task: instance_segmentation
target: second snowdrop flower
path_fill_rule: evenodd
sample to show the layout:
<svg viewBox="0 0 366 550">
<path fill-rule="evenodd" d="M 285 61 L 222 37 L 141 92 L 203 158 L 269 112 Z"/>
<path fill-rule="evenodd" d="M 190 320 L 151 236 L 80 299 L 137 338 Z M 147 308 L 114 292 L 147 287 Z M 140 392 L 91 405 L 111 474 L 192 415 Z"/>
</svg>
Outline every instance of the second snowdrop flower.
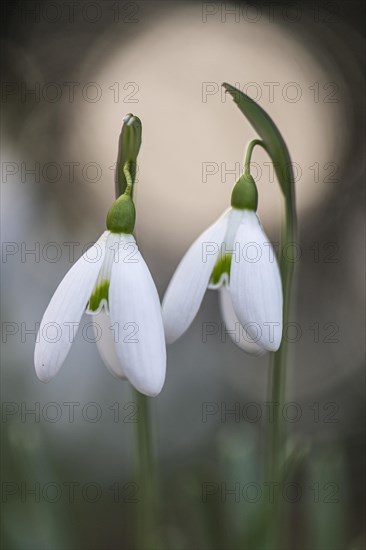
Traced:
<svg viewBox="0 0 366 550">
<path fill-rule="evenodd" d="M 247 168 L 234 187 L 231 200 L 231 207 L 193 243 L 179 264 L 168 287 L 163 302 L 163 318 L 167 343 L 172 343 L 186 331 L 196 316 L 207 288 L 220 290 L 220 303 L 227 331 L 236 343 L 243 349 L 251 353 L 260 354 L 266 351 L 276 351 L 280 346 L 282 335 L 282 287 L 279 269 L 273 248 L 263 229 L 256 213 L 258 201 L 258 195 L 254 181 Z"/>
<path fill-rule="evenodd" d="M 152 396 L 159 394 L 164 384 L 166 368 L 166 349 L 159 297 L 154 283 L 148 268 L 138 249 L 133 233 L 135 222 L 135 209 L 131 194 L 132 181 L 128 162 L 124 168 L 127 184 L 125 192 L 113 204 L 107 216 L 107 229 L 94 246 L 94 251 L 89 249 L 68 272 L 55 292 L 42 319 L 35 351 L 35 366 L 38 377 L 45 382 L 53 378 L 61 367 L 70 349 L 72 341 L 68 327 L 72 326 L 75 333 L 84 311 L 95 316 L 96 333 L 99 351 L 108 368 L 116 375 L 122 378 L 126 377 L 141 393 Z M 52 340 L 47 329 L 51 325 L 59 327 L 60 337 Z"/>
</svg>

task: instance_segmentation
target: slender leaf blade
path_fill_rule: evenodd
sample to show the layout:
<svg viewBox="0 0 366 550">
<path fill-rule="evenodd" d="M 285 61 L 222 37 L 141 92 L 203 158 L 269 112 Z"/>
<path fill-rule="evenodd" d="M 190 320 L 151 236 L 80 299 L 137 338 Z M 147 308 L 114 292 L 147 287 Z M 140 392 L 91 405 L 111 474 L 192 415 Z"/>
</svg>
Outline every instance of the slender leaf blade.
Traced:
<svg viewBox="0 0 366 550">
<path fill-rule="evenodd" d="M 222 85 L 226 91 L 231 95 L 241 111 L 259 135 L 264 143 L 265 148 L 273 161 L 276 174 L 283 193 L 286 199 L 291 201 L 294 193 L 294 177 L 290 155 L 285 142 L 281 134 L 276 125 L 268 114 L 253 100 L 248 96 L 233 86 L 227 83 L 223 83 Z"/>
</svg>

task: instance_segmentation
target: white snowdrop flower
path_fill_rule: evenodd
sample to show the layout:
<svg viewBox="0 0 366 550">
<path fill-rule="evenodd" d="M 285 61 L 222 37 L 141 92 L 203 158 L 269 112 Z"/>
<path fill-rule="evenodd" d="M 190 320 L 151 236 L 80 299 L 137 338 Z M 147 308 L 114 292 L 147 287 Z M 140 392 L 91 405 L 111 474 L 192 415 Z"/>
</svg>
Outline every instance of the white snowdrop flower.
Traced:
<svg viewBox="0 0 366 550">
<path fill-rule="evenodd" d="M 282 312 L 283 304 L 281 279 L 278 265 L 273 248 L 262 227 L 256 212 L 258 199 L 254 179 L 246 172 L 238 181 L 234 187 L 232 195 L 232 207 L 212 225 L 198 237 L 182 259 L 171 280 L 163 300 L 163 319 L 167 343 L 172 343 L 187 330 L 197 313 L 207 288 L 220 290 L 220 303 L 226 329 L 235 343 L 248 352 L 258 354 L 279 349 L 282 337 Z"/>
<path fill-rule="evenodd" d="M 35 369 L 40 380 L 47 382 L 53 378 L 61 367 L 68 353 L 84 312 L 94 316 L 94 329 L 99 352 L 108 369 L 118 377 L 127 378 L 136 389 L 147 395 L 154 396 L 160 393 L 165 380 L 166 366 L 166 348 L 159 296 L 148 268 L 138 248 L 132 233 L 135 221 L 135 210 L 128 186 L 125 193 L 112 205 L 107 217 L 107 228 L 96 244 L 83 255 L 68 272 L 56 290 L 48 306 L 41 322 L 35 350 Z"/>
</svg>

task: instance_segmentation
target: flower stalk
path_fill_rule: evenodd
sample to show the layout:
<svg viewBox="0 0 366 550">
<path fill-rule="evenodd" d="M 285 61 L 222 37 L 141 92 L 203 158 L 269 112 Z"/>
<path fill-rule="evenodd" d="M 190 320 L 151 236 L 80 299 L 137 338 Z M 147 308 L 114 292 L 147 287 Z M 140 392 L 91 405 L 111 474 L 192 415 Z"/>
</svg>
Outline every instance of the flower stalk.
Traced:
<svg viewBox="0 0 366 550">
<path fill-rule="evenodd" d="M 264 142 L 261 140 L 256 139 L 251 141 L 248 145 L 245 157 L 244 166 L 244 174 L 246 175 L 250 175 L 250 166 L 252 154 L 255 146 L 258 145 L 264 147 Z"/>
<path fill-rule="evenodd" d="M 270 395 L 272 402 L 280 404 L 274 408 L 274 414 L 269 457 L 269 470 L 271 479 L 279 479 L 280 475 L 279 457 L 283 454 L 285 439 L 285 426 L 282 417 L 282 408 L 285 403 L 286 380 L 287 358 L 287 339 L 283 338 L 279 349 L 274 353 L 271 373 L 272 375 L 270 383 Z M 283 286 L 284 300 L 283 316 L 284 326 L 287 326 L 291 311 L 291 303 L 294 269 L 294 262 L 282 255 L 280 263 L 281 274 Z M 285 220 L 284 228 L 282 236 L 282 251 L 287 249 L 297 240 L 297 233 L 296 212 L 290 205 L 286 205 Z"/>
<path fill-rule="evenodd" d="M 285 403 L 288 360 L 288 343 L 286 337 L 283 337 L 279 348 L 272 356 L 268 391 L 269 399 L 274 405 L 273 423 L 269 432 L 268 447 L 267 478 L 275 482 L 284 483 L 286 474 L 284 467 L 287 451 L 287 436 L 285 422 L 282 414 Z M 294 275 L 295 264 L 282 253 L 280 265 L 283 289 L 283 319 L 284 327 L 288 326 L 291 313 L 291 302 L 293 293 Z M 290 246 L 297 242 L 297 220 L 295 202 L 286 200 L 285 219 L 281 240 L 281 250 L 288 250 Z M 274 541 L 280 548 L 283 543 L 282 537 L 283 529 L 283 511 L 279 497 L 275 500 L 272 512 L 271 530 Z"/>
<path fill-rule="evenodd" d="M 157 504 L 156 471 L 153 448 L 152 435 L 151 406 L 148 397 L 132 387 L 133 396 L 138 412 L 138 419 L 136 423 L 135 442 L 136 440 L 137 472 L 139 501 L 135 527 L 136 539 L 136 547 L 140 550 L 147 550 L 157 547 L 158 536 L 157 531 Z M 116 168 L 116 200 L 125 197 L 132 200 L 137 167 L 137 157 L 141 143 L 141 133 L 142 127 L 140 119 L 131 114 L 125 116 L 120 138 Z"/>
<path fill-rule="evenodd" d="M 157 519 L 158 513 L 158 503 L 156 481 L 156 468 L 153 447 L 151 424 L 151 409 L 149 399 L 144 395 L 133 389 L 135 399 L 138 409 L 138 419 L 136 433 L 136 449 L 138 468 L 137 468 L 139 484 L 139 512 L 136 516 L 136 540 L 137 548 L 143 550 L 148 550 L 154 548 L 159 548 L 158 539 Z"/>
<path fill-rule="evenodd" d="M 276 352 L 272 353 L 268 384 L 268 399 L 273 405 L 273 420 L 268 433 L 268 438 L 266 472 L 266 480 L 281 484 L 285 482 L 284 464 L 286 460 L 287 446 L 287 438 L 286 427 L 282 412 L 285 404 L 287 384 L 288 352 L 288 343 L 286 337 L 283 337 L 279 348 Z M 295 264 L 285 255 L 281 253 L 280 266 L 283 294 L 283 326 L 286 327 L 289 323 L 291 311 L 291 302 L 293 291 L 293 281 Z M 285 197 L 285 218 L 281 233 L 281 241 L 280 250 L 288 250 L 297 240 L 297 219 L 295 202 L 291 198 Z M 268 523 L 268 534 L 271 544 L 280 548 L 283 544 L 283 510 L 279 496 L 274 502 L 269 513 L 270 517 Z M 251 155 L 255 145 L 260 145 L 266 150 L 264 143 L 260 140 L 253 140 L 248 146 L 245 163 L 245 170 L 250 171 Z"/>
<path fill-rule="evenodd" d="M 250 162 L 253 149 L 256 144 L 261 145 L 268 154 L 273 162 L 279 184 L 285 200 L 285 218 L 281 235 L 281 251 L 297 242 L 297 221 L 294 179 L 290 155 L 285 142 L 276 125 L 266 112 L 254 101 L 244 93 L 229 84 L 224 83 L 223 87 L 233 98 L 238 107 L 260 136 L 262 140 L 254 140 L 249 144 L 244 165 L 245 173 L 250 174 Z M 268 398 L 274 405 L 274 417 L 268 433 L 268 441 L 266 471 L 267 481 L 282 483 L 285 479 L 286 441 L 286 427 L 282 416 L 283 406 L 285 404 L 288 352 L 287 340 L 284 336 L 277 351 L 272 354 L 271 367 L 269 371 Z M 295 267 L 294 262 L 285 255 L 281 254 L 280 267 L 283 295 L 283 326 L 286 327 L 291 313 L 291 299 L 293 294 L 294 272 Z M 274 548 L 283 548 L 282 532 L 283 518 L 281 499 L 277 498 L 265 515 L 265 524 L 269 527 L 267 535 L 270 546 Z"/>
</svg>

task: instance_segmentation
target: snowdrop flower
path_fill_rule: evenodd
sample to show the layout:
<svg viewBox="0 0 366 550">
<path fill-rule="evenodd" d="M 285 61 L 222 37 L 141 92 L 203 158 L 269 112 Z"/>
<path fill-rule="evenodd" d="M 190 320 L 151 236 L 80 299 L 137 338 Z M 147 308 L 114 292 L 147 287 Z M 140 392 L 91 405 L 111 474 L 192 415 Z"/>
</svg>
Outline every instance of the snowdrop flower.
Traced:
<svg viewBox="0 0 366 550">
<path fill-rule="evenodd" d="M 118 377 L 126 378 L 142 393 L 152 396 L 159 394 L 164 384 L 166 368 L 166 353 L 164 333 L 159 296 L 148 268 L 138 249 L 133 233 L 135 221 L 135 208 L 131 195 L 132 179 L 124 192 L 112 206 L 107 217 L 107 229 L 94 246 L 90 249 L 73 265 L 56 290 L 47 308 L 40 325 L 35 352 L 35 368 L 40 381 L 47 382 L 53 378 L 61 367 L 68 353 L 84 312 L 93 315 L 95 320 L 94 327 L 99 351 L 103 360 L 110 371 Z"/>
<path fill-rule="evenodd" d="M 219 290 L 221 310 L 227 331 L 236 344 L 249 353 L 260 354 L 266 351 L 274 351 L 279 348 L 282 336 L 282 287 L 280 274 L 274 250 L 262 227 L 256 212 L 258 200 L 256 185 L 249 173 L 245 171 L 239 179 L 233 189 L 230 209 L 196 239 L 182 259 L 173 276 L 163 300 L 163 319 L 167 344 L 178 339 L 188 328 L 196 316 L 207 288 Z"/>
</svg>

